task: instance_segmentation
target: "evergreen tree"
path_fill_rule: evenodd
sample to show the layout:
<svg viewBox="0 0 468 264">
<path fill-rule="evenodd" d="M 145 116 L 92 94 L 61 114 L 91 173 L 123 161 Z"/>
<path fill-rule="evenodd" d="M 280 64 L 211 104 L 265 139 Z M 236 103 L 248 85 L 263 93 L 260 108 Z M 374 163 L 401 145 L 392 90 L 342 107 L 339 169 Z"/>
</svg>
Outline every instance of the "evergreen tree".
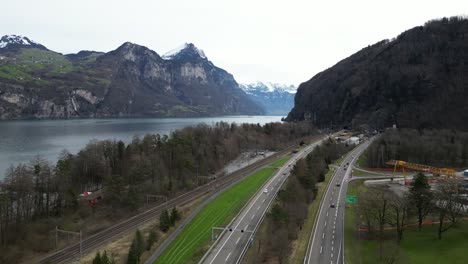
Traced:
<svg viewBox="0 0 468 264">
<path fill-rule="evenodd" d="M 92 262 L 92 264 L 102 264 L 100 252 L 98 251 L 95 256 L 95 257 Z"/>
<path fill-rule="evenodd" d="M 136 239 L 138 258 L 139 261 L 140 259 L 140 257 L 144 250 L 145 245 L 144 244 L 144 240 L 142 235 L 139 229 L 137 229 L 135 239 Z"/>
<path fill-rule="evenodd" d="M 409 198 L 411 202 L 414 206 L 416 211 L 416 215 L 418 219 L 418 225 L 419 229 L 423 228 L 421 227 L 424 219 L 430 211 L 432 206 L 433 195 L 430 190 L 430 186 L 428 183 L 427 177 L 422 173 L 418 173 L 414 178 L 410 186 L 409 194 Z"/>
<path fill-rule="evenodd" d="M 112 262 L 111 260 L 108 256 L 106 251 L 104 251 L 103 255 L 101 257 L 101 264 L 113 264 L 113 260 Z"/>
<path fill-rule="evenodd" d="M 181 217 L 180 214 L 176 208 L 177 207 L 173 207 L 171 211 L 170 220 L 171 226 L 174 226 L 177 221 L 180 220 Z"/>
<path fill-rule="evenodd" d="M 171 222 L 169 214 L 167 210 L 165 209 L 161 212 L 160 216 L 160 220 L 159 227 L 161 231 L 166 232 L 168 231 L 171 225 Z"/>
<path fill-rule="evenodd" d="M 157 241 L 157 233 L 153 230 L 151 230 L 148 236 L 146 246 L 146 250 L 148 250 L 149 251 L 154 243 L 155 242 Z"/>
<path fill-rule="evenodd" d="M 138 248 L 137 242 L 135 238 L 134 238 L 130 247 L 127 259 L 127 264 L 137 264 L 139 263 Z"/>
</svg>

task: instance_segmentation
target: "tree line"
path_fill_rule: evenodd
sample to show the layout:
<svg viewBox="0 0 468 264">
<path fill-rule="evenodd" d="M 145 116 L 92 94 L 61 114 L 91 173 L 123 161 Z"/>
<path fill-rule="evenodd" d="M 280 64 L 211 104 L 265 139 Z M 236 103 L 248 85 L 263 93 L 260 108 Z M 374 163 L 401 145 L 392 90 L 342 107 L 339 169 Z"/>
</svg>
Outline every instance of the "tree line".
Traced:
<svg viewBox="0 0 468 264">
<path fill-rule="evenodd" d="M 252 259 L 252 263 L 286 263 L 288 259 L 293 241 L 297 239 L 298 235 L 306 220 L 310 203 L 314 200 L 317 194 L 316 184 L 325 180 L 325 176 L 329 169 L 329 165 L 334 161 L 351 149 L 343 144 L 328 140 L 321 145 L 316 147 L 313 151 L 304 158 L 297 161 L 285 185 L 279 192 L 276 200 L 267 216 L 266 220 L 267 230 L 257 243 L 258 248 L 254 248 L 256 254 Z"/>
<path fill-rule="evenodd" d="M 393 159 L 434 166 L 437 167 L 468 167 L 468 133 L 451 130 L 427 130 L 405 129 L 388 130 L 371 144 L 368 148 L 365 153 L 367 160 L 367 166 L 372 167 L 386 167 L 385 162 Z"/>
<path fill-rule="evenodd" d="M 426 220 L 429 216 L 436 219 L 437 231 L 436 235 L 440 241 L 444 233 L 455 225 L 463 216 L 466 212 L 464 205 L 467 201 L 458 195 L 457 185 L 456 181 L 451 179 L 441 180 L 437 191 L 432 191 L 427 178 L 423 173 L 418 173 L 414 178 L 409 187 L 409 192 L 405 193 L 400 193 L 389 190 L 386 186 L 379 187 L 375 186 L 359 191 L 358 198 L 357 211 L 361 218 L 358 222 L 358 226 L 363 227 L 366 232 L 361 237 L 367 239 L 376 239 L 379 243 L 379 261 L 386 263 L 399 263 L 401 257 L 398 246 L 404 238 L 404 232 L 407 228 L 409 224 L 417 223 L 418 229 L 421 230 Z M 384 230 L 388 227 L 393 227 L 395 236 L 389 235 L 389 231 Z M 392 243 L 392 240 L 396 246 L 390 246 L 385 244 L 385 240 L 389 240 L 389 236 Z"/>
<path fill-rule="evenodd" d="M 114 219 L 124 212 L 134 212 L 143 206 L 145 194 L 166 196 L 170 198 L 197 187 L 198 180 L 207 178 L 198 176 L 212 176 L 245 151 L 266 150 L 276 151 L 292 144 L 299 139 L 312 135 L 317 132 L 307 123 L 270 123 L 262 126 L 258 124 L 231 124 L 220 122 L 211 126 L 203 124 L 175 131 L 168 135 L 148 134 L 142 137 L 136 137 L 128 144 L 114 140 L 92 141 L 76 154 L 63 151 L 55 164 L 37 157 L 29 163 L 10 167 L 7 171 L 5 179 L 1 182 L 0 201 L 0 246 L 5 253 L 7 248 L 16 244 L 24 249 L 31 248 L 36 251 L 47 251 L 51 249 L 50 243 L 38 242 L 36 246 L 21 243 L 32 231 L 26 232 L 28 225 L 43 219 L 55 219 L 55 224 L 60 225 L 62 217 L 75 213 L 88 204 L 78 202 L 79 195 L 86 191 L 94 192 L 99 190 L 103 192 L 103 200 L 92 207 L 93 211 L 108 210 L 110 217 Z M 48 229 L 54 229 L 52 221 L 48 221 Z M 8 254 L 3 254 L 3 259 L 7 258 Z"/>
</svg>

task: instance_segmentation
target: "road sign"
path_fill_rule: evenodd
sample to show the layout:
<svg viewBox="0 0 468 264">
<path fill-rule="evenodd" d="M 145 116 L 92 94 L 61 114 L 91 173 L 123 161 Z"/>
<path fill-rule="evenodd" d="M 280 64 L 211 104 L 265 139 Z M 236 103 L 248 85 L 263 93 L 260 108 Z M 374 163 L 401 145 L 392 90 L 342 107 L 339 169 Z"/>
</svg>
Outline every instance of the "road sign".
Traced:
<svg viewBox="0 0 468 264">
<path fill-rule="evenodd" d="M 357 198 L 356 196 L 346 195 L 346 202 L 349 203 L 355 203 L 357 202 Z"/>
</svg>

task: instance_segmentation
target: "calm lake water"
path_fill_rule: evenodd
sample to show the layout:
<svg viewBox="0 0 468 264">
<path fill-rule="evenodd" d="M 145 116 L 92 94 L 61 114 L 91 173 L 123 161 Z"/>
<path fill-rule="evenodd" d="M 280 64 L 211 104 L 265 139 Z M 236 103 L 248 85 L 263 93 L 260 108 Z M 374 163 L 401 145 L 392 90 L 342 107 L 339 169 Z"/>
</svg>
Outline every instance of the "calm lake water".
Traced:
<svg viewBox="0 0 468 264">
<path fill-rule="evenodd" d="M 85 119 L 63 120 L 49 120 L 5 121 L 0 121 L 0 180 L 4 178 L 5 173 L 10 164 L 27 163 L 37 155 L 39 155 L 53 162 L 56 161 L 60 152 L 65 149 L 72 153 L 76 153 L 82 148 L 91 140 L 95 139 L 99 140 L 112 139 L 122 140 L 127 143 L 136 135 L 142 136 L 149 133 L 169 134 L 171 131 L 203 123 L 210 125 L 220 121 L 231 123 L 258 123 L 262 124 L 280 121 L 281 116 L 224 116 L 220 117 L 200 118 L 150 118 L 128 119 Z"/>
</svg>

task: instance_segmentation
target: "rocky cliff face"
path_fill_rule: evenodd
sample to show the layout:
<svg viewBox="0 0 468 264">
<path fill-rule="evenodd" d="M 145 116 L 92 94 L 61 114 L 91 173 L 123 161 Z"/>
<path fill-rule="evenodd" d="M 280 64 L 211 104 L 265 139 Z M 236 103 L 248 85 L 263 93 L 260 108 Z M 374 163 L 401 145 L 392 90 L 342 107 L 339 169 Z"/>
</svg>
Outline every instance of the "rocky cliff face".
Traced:
<svg viewBox="0 0 468 264">
<path fill-rule="evenodd" d="M 180 49 L 162 58 L 155 52 L 145 47 L 127 42 L 117 49 L 106 54 L 92 51 L 85 51 L 64 56 L 49 50 L 37 43 L 27 45 L 19 39 L 13 43 L 6 43 L 0 50 L 0 119 L 31 118 L 114 117 L 139 117 L 143 116 L 162 117 L 180 117 L 222 115 L 248 115 L 263 114 L 263 109 L 249 99 L 239 87 L 232 75 L 217 67 L 207 59 L 203 52 L 191 44 L 186 44 Z M 34 43 L 28 39 L 28 43 Z M 10 40 L 6 37 L 1 39 Z"/>
<path fill-rule="evenodd" d="M 287 117 L 288 121 L 309 120 L 320 127 L 333 125 L 357 127 L 363 125 L 375 128 L 383 128 L 395 124 L 399 127 L 424 128 L 441 128 L 468 129 L 468 20 L 461 18 L 451 18 L 428 22 L 422 26 L 411 29 L 391 40 L 386 40 L 365 48 L 315 76 L 299 86 L 294 107 Z"/>
</svg>

